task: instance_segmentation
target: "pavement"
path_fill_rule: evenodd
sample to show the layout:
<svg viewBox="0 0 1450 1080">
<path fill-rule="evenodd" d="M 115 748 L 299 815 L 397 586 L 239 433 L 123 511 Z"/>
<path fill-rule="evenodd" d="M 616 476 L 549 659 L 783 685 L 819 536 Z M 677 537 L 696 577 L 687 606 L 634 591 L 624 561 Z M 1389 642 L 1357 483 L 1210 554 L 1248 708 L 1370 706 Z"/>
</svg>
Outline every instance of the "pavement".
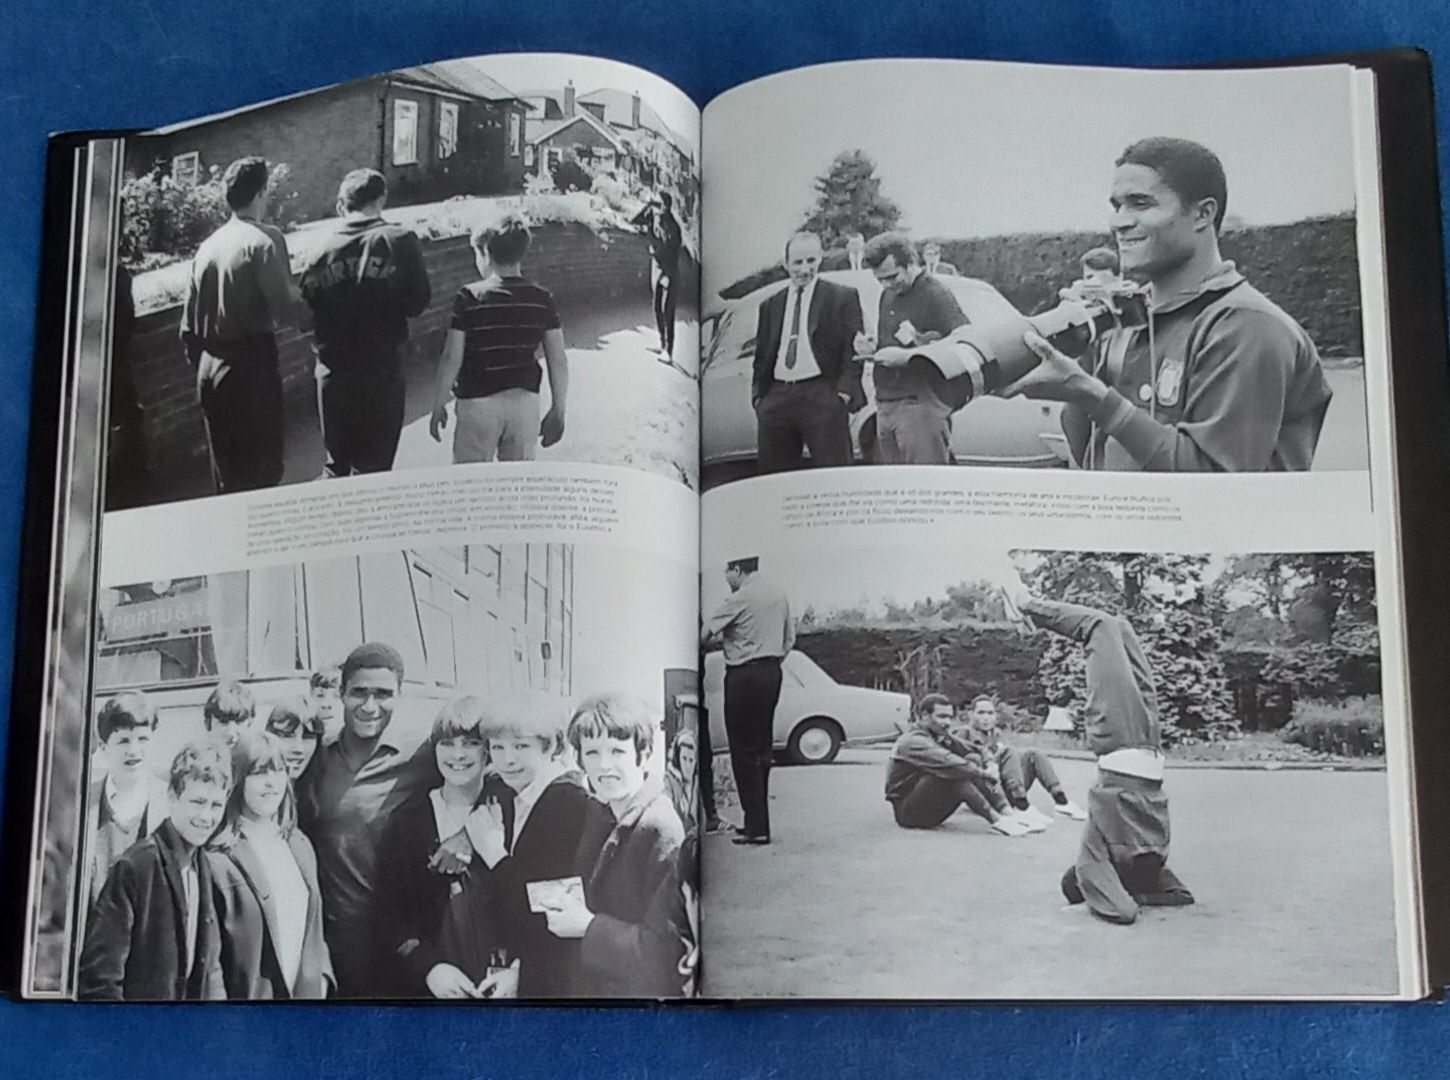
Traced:
<svg viewBox="0 0 1450 1080">
<path fill-rule="evenodd" d="M 883 796 L 886 748 L 845 749 L 835 765 L 777 768 L 771 777 L 772 846 L 739 848 L 723 835 L 706 837 L 703 871 L 704 992 L 711 997 L 1017 998 L 1374 995 L 1397 991 L 1386 774 L 1187 769 L 1168 776 L 1173 829 L 1170 865 L 1198 898 L 1193 908 L 1145 910 L 1133 927 L 1107 925 L 1081 907 L 1066 907 L 1057 883 L 1077 851 L 1082 825 L 1060 817 L 1045 833 L 1014 839 L 1000 838 L 964 809 L 935 830 L 909 831 L 896 827 Z M 1087 762 L 1057 760 L 1068 795 L 1084 805 L 1094 770 Z M 1037 790 L 1034 804 L 1050 813 L 1051 801 Z"/>
</svg>

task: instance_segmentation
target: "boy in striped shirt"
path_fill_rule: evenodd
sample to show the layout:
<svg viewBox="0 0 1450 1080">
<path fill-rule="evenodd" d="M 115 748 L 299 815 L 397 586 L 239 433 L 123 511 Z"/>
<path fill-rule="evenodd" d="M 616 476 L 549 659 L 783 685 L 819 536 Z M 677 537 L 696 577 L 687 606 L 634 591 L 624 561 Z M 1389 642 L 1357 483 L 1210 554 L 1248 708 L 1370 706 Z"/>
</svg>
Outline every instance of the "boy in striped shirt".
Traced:
<svg viewBox="0 0 1450 1080">
<path fill-rule="evenodd" d="M 522 217 L 511 213 L 495 224 L 476 229 L 471 240 L 482 281 L 462 287 L 454 300 L 452 320 L 439 363 L 430 433 L 437 442 L 447 424 L 447 405 L 450 395 L 456 398 L 453 462 L 533 460 L 539 440 L 548 448 L 563 438 L 568 366 L 559 315 L 550 292 L 523 277 L 521 267 L 532 237 Z M 543 375 L 537 356 L 541 345 L 548 374 L 551 404 L 541 421 L 540 391 Z"/>
</svg>

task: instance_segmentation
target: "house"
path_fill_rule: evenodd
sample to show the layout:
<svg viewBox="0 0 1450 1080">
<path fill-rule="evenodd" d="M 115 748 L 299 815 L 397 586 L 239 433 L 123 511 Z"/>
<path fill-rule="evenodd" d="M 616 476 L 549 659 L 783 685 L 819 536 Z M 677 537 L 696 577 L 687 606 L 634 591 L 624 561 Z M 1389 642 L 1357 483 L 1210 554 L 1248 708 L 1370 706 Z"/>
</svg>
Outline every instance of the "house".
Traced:
<svg viewBox="0 0 1450 1080">
<path fill-rule="evenodd" d="M 428 202 L 459 195 L 493 195 L 523 190 L 525 102 L 465 59 L 411 67 L 155 130 L 144 138 L 128 141 L 126 172 L 135 176 L 157 169 L 186 184 L 201 181 L 239 157 L 255 155 L 288 167 L 289 219 L 306 221 L 333 215 L 338 181 L 351 169 L 369 166 L 385 174 L 393 204 Z"/>
<path fill-rule="evenodd" d="M 526 169 L 535 176 L 551 170 L 565 157 L 574 156 L 590 172 L 607 171 L 652 186 L 668 176 L 676 181 L 691 174 L 696 156 L 693 144 L 668 126 L 638 93 L 606 88 L 579 96 L 571 80 L 562 90 L 524 90 L 520 95 L 529 108 L 526 124 Z"/>
</svg>

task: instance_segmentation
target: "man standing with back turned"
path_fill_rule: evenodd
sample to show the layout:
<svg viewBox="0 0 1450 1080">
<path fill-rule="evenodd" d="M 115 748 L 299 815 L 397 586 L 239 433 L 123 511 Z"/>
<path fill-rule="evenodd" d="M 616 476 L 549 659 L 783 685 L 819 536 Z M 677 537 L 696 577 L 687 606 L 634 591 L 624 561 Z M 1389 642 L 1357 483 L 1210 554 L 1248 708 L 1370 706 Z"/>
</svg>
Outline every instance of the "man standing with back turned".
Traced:
<svg viewBox="0 0 1450 1080">
<path fill-rule="evenodd" d="M 765 845 L 771 841 L 768 784 L 773 748 L 774 717 L 782 682 L 781 662 L 794 646 L 795 631 L 787 597 L 777 586 L 760 576 L 758 556 L 729 561 L 724 575 L 732 593 L 704 623 L 701 638 L 704 647 L 718 640 L 723 647 L 725 663 L 724 712 L 732 767 L 744 817 L 741 834 L 733 839 L 736 844 Z"/>
<path fill-rule="evenodd" d="M 427 308 L 431 295 L 420 243 L 414 233 L 381 219 L 388 189 L 383 174 L 371 169 L 355 169 L 342 178 L 335 207 L 342 221 L 301 276 L 301 293 L 313 310 L 318 396 L 328 476 L 334 477 L 391 470 L 403 424 L 406 391 L 403 370 L 408 318 L 418 316 Z"/>
<path fill-rule="evenodd" d="M 249 157 L 232 162 L 223 175 L 223 190 L 233 216 L 202 243 L 194 258 L 180 332 L 188 361 L 196 368 L 198 399 L 203 412 L 217 493 L 251 490 L 277 485 L 283 476 L 283 401 L 275 331 L 290 320 L 298 294 L 291 281 L 287 244 L 280 230 L 262 221 L 267 207 L 268 167 L 261 158 Z"/>
</svg>

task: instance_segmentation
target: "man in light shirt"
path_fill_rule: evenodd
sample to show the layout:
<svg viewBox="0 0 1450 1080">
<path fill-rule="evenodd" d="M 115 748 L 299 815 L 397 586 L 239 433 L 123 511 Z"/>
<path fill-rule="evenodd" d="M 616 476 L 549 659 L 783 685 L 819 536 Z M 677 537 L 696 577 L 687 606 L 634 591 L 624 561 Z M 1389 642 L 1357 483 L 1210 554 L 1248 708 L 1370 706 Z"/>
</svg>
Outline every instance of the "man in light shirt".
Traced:
<svg viewBox="0 0 1450 1080">
<path fill-rule="evenodd" d="M 773 748 L 774 717 L 782 681 L 781 662 L 794 646 L 795 628 L 787 597 L 777 586 L 760 575 L 758 557 L 744 557 L 728 562 L 725 577 L 732 593 L 705 622 L 702 629 L 702 647 L 720 642 L 725 659 L 724 712 L 732 767 L 744 817 L 741 834 L 733 839 L 736 843 L 758 845 L 771 843 L 768 784 Z"/>
<path fill-rule="evenodd" d="M 862 325 L 862 313 L 855 288 L 818 279 L 823 249 L 816 234 L 801 231 L 790 238 L 784 253 L 789 285 L 759 305 L 752 382 L 752 402 L 756 415 L 759 471 L 765 473 L 800 468 L 808 451 L 812 466 L 845 466 L 853 459 L 848 417 L 866 403 L 861 383 L 862 365 L 854 357 L 854 340 Z"/>
<path fill-rule="evenodd" d="M 1194 903 L 1194 898 L 1166 865 L 1169 841 L 1168 801 L 1163 788 L 1164 762 L 1154 681 L 1149 662 L 1130 623 L 1125 618 L 1085 606 L 1036 598 L 1019 582 L 1008 578 L 1002 589 L 1008 615 L 1027 626 L 1050 630 L 1085 646 L 1087 691 L 1084 709 L 1088 739 L 1099 766 L 1096 781 L 1089 793 L 1087 819 L 1076 863 L 1062 877 L 1061 888 L 1070 905 L 1086 902 L 1092 913 L 1111 923 L 1132 924 L 1143 906 L 1182 906 Z"/>
</svg>

